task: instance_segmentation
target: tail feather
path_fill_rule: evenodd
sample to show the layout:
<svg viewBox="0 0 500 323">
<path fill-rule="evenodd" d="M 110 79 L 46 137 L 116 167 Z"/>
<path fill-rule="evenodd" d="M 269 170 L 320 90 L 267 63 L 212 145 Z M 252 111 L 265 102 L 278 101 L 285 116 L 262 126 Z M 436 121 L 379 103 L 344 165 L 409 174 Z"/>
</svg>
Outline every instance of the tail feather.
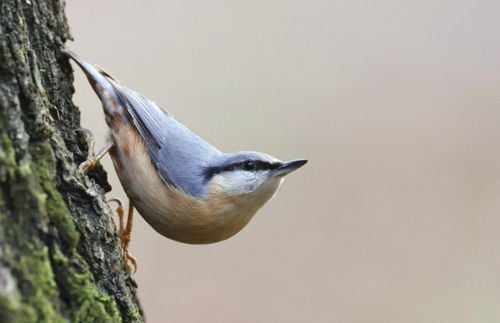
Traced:
<svg viewBox="0 0 500 323">
<path fill-rule="evenodd" d="M 118 121 L 123 122 L 127 121 L 127 114 L 125 106 L 116 92 L 116 87 L 111 83 L 115 81 L 107 72 L 103 72 L 92 65 L 71 50 L 64 50 L 63 52 L 77 63 L 87 77 L 92 87 L 102 102 L 103 109 L 106 115 L 106 120 L 109 126 L 113 123 Z"/>
</svg>

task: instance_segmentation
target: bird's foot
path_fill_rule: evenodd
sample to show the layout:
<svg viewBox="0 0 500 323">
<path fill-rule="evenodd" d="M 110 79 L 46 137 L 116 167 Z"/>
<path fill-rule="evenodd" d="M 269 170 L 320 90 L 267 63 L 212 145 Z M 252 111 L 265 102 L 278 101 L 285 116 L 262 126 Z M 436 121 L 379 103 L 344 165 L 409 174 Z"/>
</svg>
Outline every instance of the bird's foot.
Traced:
<svg viewBox="0 0 500 323">
<path fill-rule="evenodd" d="M 96 167 L 99 162 L 99 160 L 93 156 L 91 155 L 86 161 L 80 164 L 78 168 L 80 172 L 86 174 Z"/>
<path fill-rule="evenodd" d="M 127 272 L 133 273 L 135 274 L 137 270 L 138 265 L 137 264 L 137 259 L 130 253 L 129 253 L 127 249 L 125 252 L 125 261 L 127 265 Z"/>
<path fill-rule="evenodd" d="M 94 149 L 95 147 L 95 137 L 93 133 L 88 129 L 84 129 L 86 132 L 86 141 L 89 148 L 89 156 L 87 160 L 79 165 L 78 170 L 85 174 L 89 172 L 97 166 L 99 162 L 109 150 L 113 147 L 113 143 L 109 142 L 96 154 Z"/>
<path fill-rule="evenodd" d="M 132 228 L 133 214 L 133 206 L 129 200 L 129 210 L 127 220 L 125 224 L 125 213 L 122 200 L 115 198 L 108 201 L 108 202 L 116 202 L 118 205 L 116 209 L 117 214 L 119 219 L 119 230 L 118 234 L 119 238 L 120 238 L 124 261 L 128 272 L 136 273 L 138 267 L 136 258 L 128 251 L 128 247 L 130 243 L 131 239 Z"/>
</svg>

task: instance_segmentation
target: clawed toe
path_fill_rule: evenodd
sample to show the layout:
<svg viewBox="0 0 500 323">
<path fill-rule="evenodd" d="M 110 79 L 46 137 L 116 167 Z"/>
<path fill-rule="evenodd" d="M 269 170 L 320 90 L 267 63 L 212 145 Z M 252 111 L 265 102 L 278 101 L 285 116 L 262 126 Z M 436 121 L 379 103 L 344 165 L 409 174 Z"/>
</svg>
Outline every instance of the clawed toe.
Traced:
<svg viewBox="0 0 500 323">
<path fill-rule="evenodd" d="M 79 171 L 85 174 L 87 173 L 96 167 L 99 161 L 94 156 L 90 156 L 89 159 L 79 165 L 78 170 L 79 168 Z"/>
<path fill-rule="evenodd" d="M 133 256 L 127 251 L 125 255 L 125 260 L 127 267 L 127 271 L 129 272 L 136 273 L 137 269 L 137 259 Z M 132 264 L 133 270 L 131 270 L 131 266 Z"/>
<path fill-rule="evenodd" d="M 86 161 L 79 165 L 79 170 L 80 172 L 87 173 L 96 167 L 101 159 L 106 155 L 113 146 L 114 145 L 112 142 L 108 142 L 96 155 L 93 150 L 94 145 L 94 141 L 93 139 L 89 139 L 90 143 L 89 142 L 89 147 L 91 147 L 90 155 Z"/>
<path fill-rule="evenodd" d="M 129 207 L 128 216 L 125 224 L 125 214 L 124 210 L 123 203 L 120 199 L 115 198 L 108 201 L 109 202 L 114 202 L 118 203 L 118 207 L 116 208 L 116 212 L 118 216 L 119 220 L 119 230 L 118 235 L 121 242 L 121 246 L 124 257 L 124 261 L 128 272 L 136 273 L 138 267 L 136 258 L 129 253 L 128 248 L 131 238 L 133 218 L 133 206 L 129 200 Z"/>
</svg>

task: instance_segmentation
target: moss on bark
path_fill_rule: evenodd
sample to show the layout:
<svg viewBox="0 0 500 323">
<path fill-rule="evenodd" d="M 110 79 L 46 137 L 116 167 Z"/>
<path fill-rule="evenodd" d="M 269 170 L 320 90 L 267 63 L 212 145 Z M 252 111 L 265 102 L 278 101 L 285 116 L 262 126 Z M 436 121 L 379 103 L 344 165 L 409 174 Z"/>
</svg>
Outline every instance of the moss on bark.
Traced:
<svg viewBox="0 0 500 323">
<path fill-rule="evenodd" d="M 104 189 L 109 186 L 102 171 L 92 180 L 78 172 L 77 165 L 86 159 L 87 149 L 79 123 L 79 111 L 71 101 L 73 91 L 71 70 L 67 60 L 61 53 L 64 43 L 70 37 L 64 14 L 64 3 L 59 0 L 33 1 L 5 0 L 0 3 L 0 322 L 139 322 L 143 320 L 134 291 L 135 284 L 126 273 L 111 213 L 104 200 Z"/>
</svg>

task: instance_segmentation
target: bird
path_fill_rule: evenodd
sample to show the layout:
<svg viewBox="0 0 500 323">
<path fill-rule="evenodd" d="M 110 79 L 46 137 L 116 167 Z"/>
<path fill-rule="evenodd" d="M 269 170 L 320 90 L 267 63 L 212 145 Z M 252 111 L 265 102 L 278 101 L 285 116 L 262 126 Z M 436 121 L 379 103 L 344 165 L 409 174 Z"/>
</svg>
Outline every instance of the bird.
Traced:
<svg viewBox="0 0 500 323">
<path fill-rule="evenodd" d="M 268 154 L 252 151 L 243 151 L 224 153 L 194 133 L 147 97 L 122 85 L 105 70 L 86 61 L 70 49 L 62 51 L 81 68 L 101 102 L 109 132 L 107 143 L 97 154 L 92 154 L 81 166 L 82 171 L 86 172 L 95 167 L 101 158 L 109 152 L 117 175 L 129 200 L 128 218 L 125 225 L 122 202 L 117 209 L 120 221 L 120 236 L 125 257 L 125 262 L 130 261 L 136 271 L 137 267 L 136 259 L 127 251 L 131 239 L 133 211 L 134 207 L 151 227 L 162 235 L 176 241 L 191 244 L 211 244 L 228 239 L 245 227 L 261 207 L 275 195 L 286 176 L 308 162 L 304 159 L 282 161 Z"/>
</svg>

